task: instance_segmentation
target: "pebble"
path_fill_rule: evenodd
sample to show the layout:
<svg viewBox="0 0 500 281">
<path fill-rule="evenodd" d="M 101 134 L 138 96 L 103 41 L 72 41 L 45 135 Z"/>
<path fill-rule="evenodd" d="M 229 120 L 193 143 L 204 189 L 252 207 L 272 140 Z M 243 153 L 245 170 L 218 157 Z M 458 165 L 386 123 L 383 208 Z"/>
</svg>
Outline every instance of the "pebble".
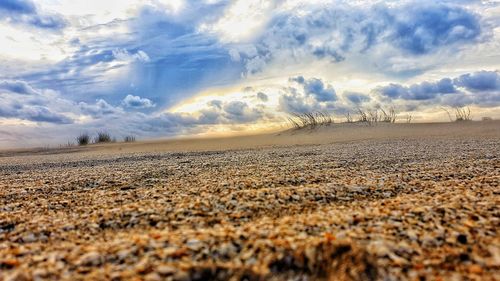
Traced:
<svg viewBox="0 0 500 281">
<path fill-rule="evenodd" d="M 157 267 L 156 272 L 163 276 L 166 276 L 174 274 L 177 270 L 175 267 L 166 265 L 162 265 Z"/>
<path fill-rule="evenodd" d="M 77 265 L 82 266 L 96 266 L 101 264 L 101 260 L 102 258 L 100 254 L 96 252 L 88 252 L 80 257 L 76 263 Z"/>
</svg>

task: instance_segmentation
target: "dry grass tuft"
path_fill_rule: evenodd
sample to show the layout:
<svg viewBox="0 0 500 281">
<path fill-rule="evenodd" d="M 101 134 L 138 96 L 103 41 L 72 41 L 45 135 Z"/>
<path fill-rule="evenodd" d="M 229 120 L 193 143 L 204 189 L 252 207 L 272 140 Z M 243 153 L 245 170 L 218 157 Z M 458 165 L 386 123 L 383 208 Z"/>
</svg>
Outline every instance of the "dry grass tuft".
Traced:
<svg viewBox="0 0 500 281">
<path fill-rule="evenodd" d="M 110 134 L 104 131 L 100 131 L 102 132 L 98 132 L 96 138 L 94 139 L 94 143 L 105 143 L 112 142 L 112 138 Z"/>
<path fill-rule="evenodd" d="M 310 129 L 314 128 L 318 126 L 327 126 L 335 122 L 332 116 L 326 113 L 320 112 L 314 113 L 295 113 L 291 115 L 293 116 L 287 119 L 294 129 L 310 128 Z"/>
<path fill-rule="evenodd" d="M 456 107 L 451 110 L 449 110 L 443 107 L 442 109 L 446 112 L 450 120 L 450 122 L 471 121 L 472 120 L 470 108 L 468 107 Z M 452 115 L 450 111 L 454 111 L 455 119 L 452 118 Z"/>
<path fill-rule="evenodd" d="M 80 146 L 88 145 L 90 143 L 90 139 L 91 139 L 90 135 L 86 133 L 83 133 L 76 137 L 77 144 Z"/>
<path fill-rule="evenodd" d="M 124 142 L 134 142 L 136 141 L 136 137 L 132 135 L 128 135 L 124 137 Z"/>
</svg>

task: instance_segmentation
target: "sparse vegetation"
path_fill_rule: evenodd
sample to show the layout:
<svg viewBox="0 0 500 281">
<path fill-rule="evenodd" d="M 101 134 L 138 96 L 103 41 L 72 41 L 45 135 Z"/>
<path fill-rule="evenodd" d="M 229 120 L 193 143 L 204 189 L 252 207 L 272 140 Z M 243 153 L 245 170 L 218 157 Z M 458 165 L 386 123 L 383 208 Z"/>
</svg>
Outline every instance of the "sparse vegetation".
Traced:
<svg viewBox="0 0 500 281">
<path fill-rule="evenodd" d="M 346 123 L 352 123 L 353 121 L 352 117 L 349 112 L 346 114 L 345 115 L 346 119 Z"/>
<path fill-rule="evenodd" d="M 377 123 L 379 120 L 378 114 L 378 110 L 374 109 L 376 110 L 370 111 L 368 111 L 368 116 L 370 123 Z"/>
<path fill-rule="evenodd" d="M 412 119 L 412 115 L 408 113 L 405 118 L 406 118 L 406 123 L 411 123 Z"/>
<path fill-rule="evenodd" d="M 335 122 L 332 116 L 328 114 L 322 112 L 318 112 L 317 114 L 316 112 L 316 116 L 318 124 L 325 125 L 329 125 Z"/>
<path fill-rule="evenodd" d="M 370 121 L 366 112 L 359 108 L 358 109 L 358 118 L 357 122 L 363 122 L 370 123 Z"/>
<path fill-rule="evenodd" d="M 94 140 L 95 143 L 105 143 L 112 142 L 112 138 L 110 134 L 104 131 L 100 131 L 102 132 L 98 132 L 96 138 Z"/>
<path fill-rule="evenodd" d="M 349 112 L 344 115 L 346 119 L 345 123 L 355 123 L 353 122 L 372 124 L 380 122 L 391 123 L 395 123 L 397 118 L 396 110 L 392 107 L 387 111 L 382 108 L 368 111 L 366 111 L 360 108 L 357 109 L 357 118 L 355 119 Z M 314 128 L 318 126 L 327 125 L 334 123 L 334 119 L 332 115 L 321 112 L 315 113 L 295 113 L 287 119 L 294 129 L 309 128 Z M 407 120 L 408 124 L 411 120 L 411 116 L 410 115 Z"/>
<path fill-rule="evenodd" d="M 470 121 L 471 119 L 471 112 L 469 107 L 462 108 L 456 107 L 455 110 L 456 121 Z"/>
<path fill-rule="evenodd" d="M 111 136 L 112 135 L 105 131 L 99 131 L 93 140 L 93 143 L 105 143 L 116 142 L 117 140 L 116 138 Z M 81 133 L 76 139 L 78 145 L 81 146 L 90 144 L 92 139 L 90 135 L 87 133 Z M 125 142 L 134 142 L 136 141 L 136 137 L 132 135 L 128 135 L 123 138 L 124 143 Z M 68 147 L 70 147 L 74 145 L 68 141 L 67 146 Z"/>
<path fill-rule="evenodd" d="M 309 128 L 314 128 L 318 126 L 327 126 L 335 122 L 332 116 L 326 113 L 320 112 L 314 113 L 295 113 L 291 115 L 293 116 L 287 119 L 294 129 Z"/>
<path fill-rule="evenodd" d="M 396 121 L 396 117 L 397 117 L 395 109 L 392 106 L 387 112 L 382 108 L 380 108 L 382 114 L 380 117 L 380 121 L 382 122 L 391 123 L 395 123 Z"/>
<path fill-rule="evenodd" d="M 80 146 L 88 145 L 90 143 L 90 139 L 91 139 L 90 135 L 86 133 L 83 133 L 76 137 L 77 144 Z"/>
<path fill-rule="evenodd" d="M 358 108 L 358 117 L 357 122 L 364 122 L 370 124 L 372 124 L 380 122 L 391 123 L 395 123 L 397 118 L 396 110 L 392 107 L 387 111 L 382 108 L 380 108 L 380 113 L 378 109 L 367 111 L 361 110 L 363 109 Z"/>
<path fill-rule="evenodd" d="M 132 135 L 128 135 L 124 137 L 124 142 L 134 142 L 136 141 L 136 137 Z"/>
<path fill-rule="evenodd" d="M 450 120 L 450 122 L 471 121 L 472 120 L 470 108 L 468 107 L 457 107 L 453 108 L 455 115 L 455 119 L 453 119 L 450 110 L 447 109 L 443 107 L 442 109 L 446 112 Z"/>
</svg>

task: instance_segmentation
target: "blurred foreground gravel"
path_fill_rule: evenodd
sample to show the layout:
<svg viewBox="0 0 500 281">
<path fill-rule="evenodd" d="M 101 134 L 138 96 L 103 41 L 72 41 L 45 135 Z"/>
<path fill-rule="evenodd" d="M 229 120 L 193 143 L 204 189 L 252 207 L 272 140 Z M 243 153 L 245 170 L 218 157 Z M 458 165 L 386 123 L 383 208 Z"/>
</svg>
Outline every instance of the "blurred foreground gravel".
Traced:
<svg viewBox="0 0 500 281">
<path fill-rule="evenodd" d="M 292 146 L 229 151 L 142 153 L 90 156 L 76 153 L 7 157 L 0 161 L 0 280 L 348 280 L 500 280 L 500 144 L 498 138 L 475 138 L 370 140 L 331 144 Z"/>
</svg>

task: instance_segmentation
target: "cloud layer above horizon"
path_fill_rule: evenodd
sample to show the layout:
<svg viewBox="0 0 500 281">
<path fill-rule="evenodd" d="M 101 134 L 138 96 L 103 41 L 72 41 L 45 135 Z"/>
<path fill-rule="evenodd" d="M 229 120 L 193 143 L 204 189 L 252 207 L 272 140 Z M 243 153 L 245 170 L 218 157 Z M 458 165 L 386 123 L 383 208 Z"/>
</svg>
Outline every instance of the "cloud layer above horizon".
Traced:
<svg viewBox="0 0 500 281">
<path fill-rule="evenodd" d="M 471 106 L 477 116 L 500 117 L 500 4 L 493 1 L 379 1 L 369 0 L 347 1 L 254 0 L 250 1 L 202 0 L 111 0 L 107 1 L 87 0 L 60 1 L 5 0 L 0 3 L 0 147 L 65 143 L 79 133 L 106 130 L 119 136 L 132 134 L 142 138 L 244 131 L 280 126 L 288 113 L 323 111 L 340 117 L 359 108 L 395 107 L 398 112 L 415 115 L 417 121 L 440 120 L 446 117 L 440 107 Z"/>
</svg>

